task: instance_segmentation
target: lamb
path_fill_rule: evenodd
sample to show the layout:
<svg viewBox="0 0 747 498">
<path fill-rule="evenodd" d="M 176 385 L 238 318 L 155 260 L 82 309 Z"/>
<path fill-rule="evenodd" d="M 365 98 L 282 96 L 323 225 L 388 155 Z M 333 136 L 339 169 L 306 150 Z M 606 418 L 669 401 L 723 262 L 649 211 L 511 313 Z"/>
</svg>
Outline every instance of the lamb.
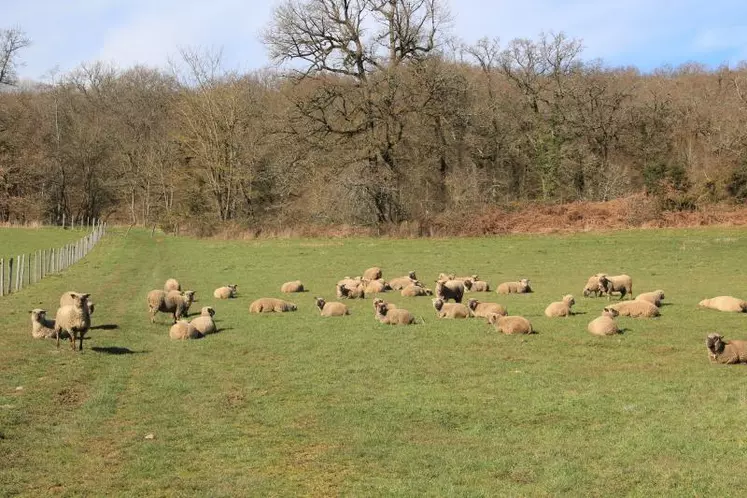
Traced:
<svg viewBox="0 0 747 498">
<path fill-rule="evenodd" d="M 237 284 L 231 284 L 215 289 L 214 293 L 214 297 L 218 299 L 228 299 L 236 297 L 237 289 Z"/>
<path fill-rule="evenodd" d="M 350 315 L 349 309 L 345 304 L 338 302 L 326 302 L 322 297 L 315 297 L 317 307 L 320 309 L 321 316 L 329 317 L 334 316 L 341 316 Z"/>
<path fill-rule="evenodd" d="M 392 325 L 408 325 L 417 323 L 415 317 L 408 311 L 404 309 L 394 308 L 390 308 L 388 304 L 382 301 L 377 304 L 375 317 L 380 323 Z"/>
<path fill-rule="evenodd" d="M 193 329 L 203 336 L 217 332 L 217 328 L 213 319 L 215 311 L 212 307 L 206 306 L 201 309 L 201 315 L 193 319 L 189 324 L 190 328 Z"/>
<path fill-rule="evenodd" d="M 173 318 L 174 323 L 183 316 L 187 316 L 189 308 L 194 301 L 195 291 L 190 290 L 182 292 L 174 290 L 167 292 L 159 290 L 153 290 L 148 293 L 147 299 L 149 307 L 151 322 L 155 322 L 155 316 L 158 312 L 171 313 Z"/>
<path fill-rule="evenodd" d="M 606 307 L 600 316 L 589 322 L 587 329 L 591 334 L 599 336 L 606 336 L 618 334 L 620 331 L 614 319 L 618 315 L 618 311 L 615 309 L 610 307 Z"/>
<path fill-rule="evenodd" d="M 403 277 L 398 277 L 389 281 L 389 285 L 392 290 L 401 290 L 411 285 L 419 285 L 416 276 L 415 271 L 410 271 L 408 275 Z"/>
<path fill-rule="evenodd" d="M 446 302 L 450 299 L 452 299 L 457 303 L 461 303 L 465 290 L 465 285 L 463 282 L 455 280 L 436 280 L 436 286 L 435 293 L 438 298 Z"/>
<path fill-rule="evenodd" d="M 474 316 L 477 317 L 487 318 L 490 313 L 494 313 L 503 316 L 507 316 L 507 311 L 505 307 L 496 303 L 483 303 L 474 298 L 468 300 L 468 306 L 471 310 Z"/>
<path fill-rule="evenodd" d="M 739 340 L 723 341 L 723 336 L 717 333 L 712 333 L 707 336 L 706 345 L 709 352 L 709 359 L 713 362 L 727 364 L 747 363 L 747 341 L 743 340 Z"/>
<path fill-rule="evenodd" d="M 747 311 L 747 302 L 737 298 L 729 296 L 719 296 L 709 299 L 705 299 L 700 302 L 699 306 L 713 309 L 725 312 L 743 312 Z"/>
<path fill-rule="evenodd" d="M 170 328 L 169 335 L 170 338 L 176 340 L 196 339 L 204 337 L 200 333 L 196 328 L 190 326 L 190 323 L 185 320 L 179 320 Z"/>
<path fill-rule="evenodd" d="M 508 282 L 501 283 L 497 288 L 496 292 L 500 294 L 523 293 L 531 293 L 532 291 L 529 279 L 521 279 L 520 281 Z"/>
<path fill-rule="evenodd" d="M 299 280 L 294 281 L 290 281 L 285 283 L 281 286 L 281 292 L 286 293 L 291 293 L 304 292 L 305 290 L 303 283 Z"/>
<path fill-rule="evenodd" d="M 459 303 L 445 303 L 442 299 L 436 298 L 433 301 L 433 306 L 436 311 L 438 318 L 460 319 L 472 317 L 473 316 L 469 307 Z"/>
<path fill-rule="evenodd" d="M 59 341 L 62 334 L 67 333 L 70 339 L 72 350 L 76 350 L 75 339 L 79 338 L 80 345 L 79 349 L 83 351 L 83 337 L 90 327 L 90 317 L 87 304 L 88 294 L 75 294 L 75 304 L 63 306 L 57 310 L 54 329 L 57 340 L 57 348 L 59 348 Z"/>
<path fill-rule="evenodd" d="M 401 290 L 401 295 L 404 297 L 409 297 L 428 296 L 433 295 L 433 291 L 420 285 L 411 284 Z"/>
<path fill-rule="evenodd" d="M 507 335 L 518 334 L 531 334 L 535 333 L 530 323 L 526 318 L 519 316 L 504 316 L 494 313 L 489 313 L 487 317 L 488 323 L 492 324 L 497 331 Z"/>
<path fill-rule="evenodd" d="M 55 321 L 47 319 L 46 314 L 46 310 L 37 308 L 30 311 L 32 328 L 31 334 L 34 339 L 54 338 L 56 334 L 55 331 Z"/>
<path fill-rule="evenodd" d="M 382 272 L 381 268 L 377 267 L 373 267 L 364 271 L 363 276 L 363 278 L 370 281 L 371 280 L 376 280 L 381 278 L 382 276 Z"/>
<path fill-rule="evenodd" d="M 345 285 L 337 284 L 336 294 L 338 298 L 357 299 L 361 299 L 365 298 L 365 289 L 362 283 L 359 283 L 358 285 L 352 288 Z"/>
<path fill-rule="evenodd" d="M 164 291 L 167 292 L 174 290 L 181 291 L 181 285 L 176 279 L 170 278 L 166 280 L 164 287 Z"/>
<path fill-rule="evenodd" d="M 635 318 L 651 318 L 660 316 L 660 310 L 653 304 L 646 301 L 640 301 L 630 300 L 632 301 L 621 302 L 607 307 L 614 309 L 622 316 L 629 316 Z"/>
<path fill-rule="evenodd" d="M 599 283 L 599 277 L 605 274 L 603 273 L 597 273 L 589 278 L 583 290 L 584 297 L 589 297 L 593 293 L 595 297 L 599 297 L 602 293 Z"/>
<path fill-rule="evenodd" d="M 60 306 L 75 305 L 75 295 L 82 294 L 74 291 L 68 291 L 63 293 L 60 299 Z M 93 314 L 95 309 L 95 304 L 88 299 L 87 304 L 89 312 L 89 316 Z"/>
<path fill-rule="evenodd" d="M 605 274 L 601 274 L 598 278 L 599 286 L 603 293 L 607 294 L 609 301 L 613 292 L 620 293 L 620 297 L 621 301 L 626 295 L 629 295 L 631 300 L 633 299 L 632 290 L 632 278 L 627 275 L 609 276 Z"/>
<path fill-rule="evenodd" d="M 635 297 L 635 300 L 646 301 L 651 303 L 658 307 L 661 307 L 661 302 L 665 297 L 663 290 L 657 290 L 652 292 L 642 293 Z"/>
<path fill-rule="evenodd" d="M 279 299 L 273 298 L 261 298 L 251 302 L 249 312 L 252 313 L 283 312 L 296 311 L 298 307 L 293 303 Z"/>
<path fill-rule="evenodd" d="M 573 296 L 569 294 L 564 296 L 562 300 L 558 302 L 554 302 L 547 306 L 545 310 L 545 315 L 548 317 L 568 317 L 574 314 L 573 313 L 570 307 L 576 303 Z"/>
</svg>

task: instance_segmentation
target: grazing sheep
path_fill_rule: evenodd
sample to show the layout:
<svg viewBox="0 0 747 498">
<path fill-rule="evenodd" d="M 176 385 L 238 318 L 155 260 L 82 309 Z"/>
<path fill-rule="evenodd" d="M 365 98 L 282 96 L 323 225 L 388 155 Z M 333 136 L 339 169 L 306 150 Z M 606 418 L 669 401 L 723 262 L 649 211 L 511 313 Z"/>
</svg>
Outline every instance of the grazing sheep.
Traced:
<svg viewBox="0 0 747 498">
<path fill-rule="evenodd" d="M 497 288 L 496 292 L 500 294 L 523 293 L 531 293 L 532 291 L 529 279 L 521 279 L 520 281 L 508 282 L 501 283 Z"/>
<path fill-rule="evenodd" d="M 651 303 L 658 307 L 661 307 L 661 302 L 665 297 L 663 290 L 657 290 L 652 292 L 642 293 L 635 297 L 635 300 L 646 301 Z"/>
<path fill-rule="evenodd" d="M 473 298 L 468 300 L 468 307 L 472 310 L 473 316 L 478 317 L 487 318 L 488 314 L 493 313 L 503 316 L 507 316 L 507 311 L 505 307 L 497 303 L 484 303 Z"/>
<path fill-rule="evenodd" d="M 408 276 L 400 277 L 390 280 L 389 285 L 392 290 L 401 290 L 412 284 L 418 285 L 419 283 L 416 277 L 415 271 L 410 271 Z"/>
<path fill-rule="evenodd" d="M 176 279 L 170 278 L 165 282 L 164 289 L 164 291 L 167 292 L 174 290 L 179 291 L 181 291 L 181 285 Z"/>
<path fill-rule="evenodd" d="M 433 291 L 420 285 L 411 284 L 401 290 L 401 295 L 404 297 L 409 297 L 428 296 L 433 295 Z"/>
<path fill-rule="evenodd" d="M 204 336 L 216 332 L 217 328 L 213 319 L 215 311 L 211 306 L 202 307 L 200 316 L 193 319 L 190 323 L 190 327 L 192 328 Z"/>
<path fill-rule="evenodd" d="M 432 302 L 438 318 L 460 319 L 472 317 L 472 313 L 469 307 L 459 303 L 445 303 L 442 299 L 436 298 Z"/>
<path fill-rule="evenodd" d="M 59 349 L 59 341 L 62 334 L 67 333 L 70 339 L 72 349 L 76 350 L 75 340 L 79 337 L 80 345 L 79 349 L 83 351 L 83 337 L 90 327 L 90 317 L 87 304 L 87 300 L 90 294 L 76 294 L 75 299 L 75 304 L 63 306 L 57 310 L 54 329 L 57 340 L 57 346 Z"/>
<path fill-rule="evenodd" d="M 717 333 L 712 333 L 707 336 L 706 345 L 709 352 L 709 359 L 713 362 L 728 364 L 747 363 L 747 341 L 743 340 L 739 340 L 723 341 L 723 336 Z"/>
<path fill-rule="evenodd" d="M 621 301 L 626 295 L 629 295 L 631 300 L 633 299 L 632 288 L 632 278 L 627 275 L 609 276 L 605 274 L 601 274 L 598 278 L 599 286 L 603 293 L 608 295 L 608 300 L 610 300 L 613 292 L 620 293 L 620 297 Z"/>
<path fill-rule="evenodd" d="M 575 304 L 575 300 L 573 296 L 569 294 L 564 296 L 562 300 L 558 302 L 554 302 L 547 306 L 545 310 L 545 315 L 548 317 L 570 317 L 573 313 L 570 307 Z"/>
<path fill-rule="evenodd" d="M 237 289 L 237 284 L 231 284 L 215 289 L 214 293 L 214 297 L 218 299 L 228 299 L 236 297 Z"/>
<path fill-rule="evenodd" d="M 747 311 L 747 302 L 737 298 L 729 296 L 719 296 L 709 299 L 705 299 L 700 302 L 699 306 L 713 309 L 725 312 L 743 312 Z"/>
<path fill-rule="evenodd" d="M 630 300 L 632 301 L 621 302 L 607 307 L 617 310 L 620 316 L 627 316 L 635 318 L 648 318 L 660 316 L 659 308 L 647 301 L 640 301 Z"/>
<path fill-rule="evenodd" d="M 507 335 L 518 334 L 533 334 L 534 332 L 530 322 L 526 318 L 519 316 L 504 316 L 494 313 L 489 313 L 487 317 L 488 322 L 493 325 L 497 331 Z"/>
<path fill-rule="evenodd" d="M 170 339 L 179 340 L 196 339 L 204 337 L 198 330 L 190 325 L 190 323 L 185 320 L 179 320 L 170 328 L 169 335 Z"/>
<path fill-rule="evenodd" d="M 38 339 L 51 338 L 55 337 L 55 322 L 46 318 L 46 310 L 37 308 L 30 311 L 31 321 L 32 327 L 31 334 L 33 338 Z"/>
<path fill-rule="evenodd" d="M 337 316 L 341 316 L 350 315 L 348 308 L 345 304 L 338 302 L 326 302 L 322 297 L 315 297 L 316 304 L 320 311 L 321 315 L 326 317 Z"/>
<path fill-rule="evenodd" d="M 299 280 L 294 281 L 290 281 L 285 283 L 281 286 L 281 292 L 286 293 L 296 293 L 305 291 L 303 283 Z"/>
<path fill-rule="evenodd" d="M 361 299 L 365 298 L 365 289 L 362 283 L 360 283 L 356 286 L 351 288 L 345 285 L 337 284 L 336 294 L 338 298 L 357 299 Z"/>
<path fill-rule="evenodd" d="M 364 271 L 363 275 L 363 279 L 370 280 L 368 281 L 380 279 L 382 276 L 382 272 L 381 268 L 377 267 L 373 267 Z"/>
<path fill-rule="evenodd" d="M 597 273 L 589 278 L 583 290 L 584 297 L 589 297 L 594 293 L 594 297 L 598 297 L 602 295 L 602 290 L 599 284 L 599 277 L 605 274 L 603 273 Z"/>
<path fill-rule="evenodd" d="M 606 307 L 600 316 L 589 322 L 587 329 L 591 334 L 599 336 L 606 336 L 618 334 L 620 331 L 614 319 L 618 315 L 618 311 L 615 309 L 610 307 Z"/>
<path fill-rule="evenodd" d="M 377 304 L 375 318 L 384 324 L 395 325 L 406 325 L 415 324 L 416 322 L 415 316 L 405 309 L 395 308 L 390 308 L 388 304 L 382 301 Z"/>
<path fill-rule="evenodd" d="M 80 292 L 70 291 L 66 291 L 68 292 L 63 293 L 60 299 L 60 307 L 70 305 L 75 305 L 75 296 L 81 294 Z M 89 315 L 93 315 L 95 308 L 95 304 L 88 299 L 87 304 L 89 311 Z"/>
<path fill-rule="evenodd" d="M 189 308 L 194 301 L 195 291 L 190 290 L 182 292 L 174 290 L 167 292 L 157 290 L 153 290 L 148 293 L 147 299 L 149 307 L 151 322 L 155 322 L 155 316 L 159 311 L 165 313 L 171 313 L 173 318 L 174 323 L 183 316 L 187 316 Z"/>
<path fill-rule="evenodd" d="M 293 303 L 279 299 L 273 298 L 261 298 L 251 302 L 249 312 L 252 313 L 283 312 L 293 311 L 297 311 L 297 306 Z"/>
<path fill-rule="evenodd" d="M 386 291 L 391 289 L 388 283 L 387 283 L 381 279 L 378 279 L 369 281 L 363 280 L 365 286 L 364 288 L 364 292 L 366 295 L 386 292 Z"/>
<path fill-rule="evenodd" d="M 452 298 L 457 303 L 461 303 L 465 290 L 465 285 L 463 282 L 455 280 L 436 280 L 436 286 L 435 293 L 437 297 L 445 302 Z"/>
</svg>

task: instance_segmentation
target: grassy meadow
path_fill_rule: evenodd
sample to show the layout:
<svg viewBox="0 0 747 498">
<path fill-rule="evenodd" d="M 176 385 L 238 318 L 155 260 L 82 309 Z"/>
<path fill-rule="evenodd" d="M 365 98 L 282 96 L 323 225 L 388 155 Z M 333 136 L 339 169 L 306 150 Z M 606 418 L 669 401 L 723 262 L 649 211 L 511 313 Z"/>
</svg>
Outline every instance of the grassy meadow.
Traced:
<svg viewBox="0 0 747 498">
<path fill-rule="evenodd" d="M 728 338 L 747 338 L 746 316 L 696 308 L 700 299 L 725 294 L 747 297 L 743 260 L 747 251 L 747 231 L 726 229 L 628 231 L 590 234 L 430 240 L 333 239 L 246 241 L 219 241 L 169 237 L 142 231 L 111 231 L 82 263 L 0 301 L 0 351 L 0 495 L 255 496 L 496 496 L 615 495 L 738 496 L 747 485 L 744 468 L 747 439 L 743 426 L 747 397 L 744 366 L 711 365 L 703 342 L 709 331 L 720 331 Z M 539 333 L 531 336 L 502 336 L 481 320 L 436 320 L 429 298 L 404 298 L 395 292 L 383 296 L 424 318 L 426 324 L 393 328 L 374 321 L 371 300 L 349 301 L 351 317 L 321 318 L 312 297 L 334 298 L 334 282 L 374 265 L 382 266 L 386 279 L 414 270 L 429 286 L 440 271 L 479 275 L 495 287 L 501 281 L 530 277 L 535 293 L 526 295 L 479 294 L 475 297 L 507 305 L 509 313 L 527 316 Z M 607 302 L 605 298 L 585 298 L 580 294 L 588 276 L 600 271 L 631 274 L 635 293 L 664 288 L 667 302 L 659 319 L 617 319 L 626 333 L 609 339 L 590 336 L 585 328 Z M 172 275 L 198 294 L 191 313 L 212 304 L 220 332 L 198 341 L 170 341 L 168 317 L 160 313 L 155 324 L 149 322 L 145 295 Z M 83 353 L 31 338 L 28 310 L 41 306 L 53 315 L 61 292 L 71 289 L 90 292 L 97 307 Z M 260 296 L 280 297 L 281 283 L 300 278 L 310 291 L 290 296 L 300 310 L 287 314 L 249 315 L 249 302 Z M 545 319 L 543 309 L 566 293 L 575 294 L 577 316 L 565 319 Z M 239 283 L 239 298 L 227 301 L 213 300 L 212 289 L 228 283 Z M 24 237 L 26 232 L 0 228 L 0 252 Z"/>
<path fill-rule="evenodd" d="M 32 253 L 37 250 L 44 249 L 58 248 L 75 241 L 85 236 L 87 232 L 81 229 L 43 228 L 4 228 L 0 227 L 0 258 L 14 258 L 19 255 Z"/>
</svg>

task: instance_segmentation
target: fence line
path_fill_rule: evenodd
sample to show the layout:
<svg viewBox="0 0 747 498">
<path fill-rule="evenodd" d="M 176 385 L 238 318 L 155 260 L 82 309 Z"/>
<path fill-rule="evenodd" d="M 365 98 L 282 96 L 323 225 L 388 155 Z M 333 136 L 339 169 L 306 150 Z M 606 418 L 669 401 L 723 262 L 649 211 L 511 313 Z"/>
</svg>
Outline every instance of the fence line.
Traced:
<svg viewBox="0 0 747 498">
<path fill-rule="evenodd" d="M 106 233 L 106 223 L 91 219 L 80 218 L 79 222 L 81 228 L 88 226 L 92 230 L 81 239 L 58 248 L 37 250 L 30 254 L 22 254 L 7 260 L 0 258 L 0 297 L 19 291 L 26 287 L 38 282 L 49 275 L 61 272 L 82 259 L 90 252 Z M 70 225 L 74 227 L 75 219 L 73 218 Z"/>
</svg>

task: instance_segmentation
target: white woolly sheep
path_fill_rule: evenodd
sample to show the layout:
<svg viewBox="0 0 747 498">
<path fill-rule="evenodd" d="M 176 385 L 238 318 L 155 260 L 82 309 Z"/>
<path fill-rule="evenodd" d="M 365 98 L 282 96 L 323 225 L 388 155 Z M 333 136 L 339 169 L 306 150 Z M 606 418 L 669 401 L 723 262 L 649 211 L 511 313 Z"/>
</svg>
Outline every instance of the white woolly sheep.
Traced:
<svg viewBox="0 0 747 498">
<path fill-rule="evenodd" d="M 54 329 L 57 340 L 57 346 L 59 349 L 59 341 L 63 333 L 68 333 L 72 349 L 76 350 L 75 340 L 79 337 L 80 345 L 79 349 L 83 351 L 83 337 L 90 327 L 90 317 L 87 302 L 89 295 L 84 293 L 75 295 L 75 304 L 63 306 L 57 310 Z"/>
<path fill-rule="evenodd" d="M 190 323 L 185 320 L 179 320 L 170 328 L 169 335 L 170 339 L 179 340 L 196 339 L 204 337 L 198 330 L 190 326 Z"/>
<path fill-rule="evenodd" d="M 569 294 L 564 296 L 562 300 L 558 302 L 554 302 L 547 306 L 545 310 L 545 315 L 548 317 L 568 317 L 574 314 L 570 308 L 575 304 L 575 300 L 573 296 Z"/>
<path fill-rule="evenodd" d="M 621 302 L 607 307 L 617 310 L 620 316 L 628 316 L 634 318 L 651 318 L 660 316 L 659 308 L 647 301 L 640 301 L 630 300 L 632 301 Z"/>
<path fill-rule="evenodd" d="M 454 274 L 439 273 L 437 280 L 453 280 L 456 278 Z"/>
<path fill-rule="evenodd" d="M 663 289 L 650 292 L 642 293 L 635 297 L 635 300 L 646 301 L 651 303 L 660 308 L 662 301 L 665 297 Z"/>
<path fill-rule="evenodd" d="M 584 297 L 589 297 L 594 293 L 594 297 L 598 297 L 602 295 L 603 291 L 599 284 L 599 277 L 605 275 L 605 273 L 597 273 L 589 278 L 583 290 Z"/>
<path fill-rule="evenodd" d="M 709 359 L 713 362 L 728 364 L 747 363 L 747 341 L 743 340 L 739 340 L 723 341 L 723 336 L 717 333 L 712 333 L 707 336 L 706 345 L 709 352 Z"/>
<path fill-rule="evenodd" d="M 322 297 L 316 297 L 315 299 L 317 308 L 319 308 L 321 316 L 328 317 L 337 316 L 341 316 L 350 315 L 349 309 L 345 304 L 338 302 L 326 302 Z"/>
<path fill-rule="evenodd" d="M 441 298 L 435 298 L 432 302 L 433 306 L 436 311 L 438 318 L 459 319 L 469 318 L 473 316 L 469 307 L 459 303 L 445 303 Z"/>
<path fill-rule="evenodd" d="M 249 309 L 250 313 L 284 312 L 295 311 L 297 310 L 297 306 L 293 303 L 279 299 L 273 298 L 261 298 L 252 302 Z"/>
<path fill-rule="evenodd" d="M 507 335 L 520 334 L 533 334 L 534 331 L 530 322 L 525 318 L 521 316 L 504 316 L 494 313 L 489 313 L 487 317 L 488 323 L 492 324 L 497 331 Z"/>
<path fill-rule="evenodd" d="M 382 298 L 377 297 L 373 299 L 373 306 L 375 314 L 375 316 L 378 311 L 379 305 L 382 304 L 386 305 L 387 309 L 391 311 L 391 310 L 396 309 L 398 308 L 396 304 L 390 303 L 382 299 Z"/>
<path fill-rule="evenodd" d="M 363 283 L 359 283 L 354 287 L 349 287 L 345 285 L 338 284 L 336 290 L 336 294 L 338 298 L 357 299 L 361 299 L 365 298 L 365 289 Z"/>
<path fill-rule="evenodd" d="M 589 322 L 587 329 L 591 334 L 599 336 L 606 336 L 618 334 L 620 331 L 614 319 L 618 314 L 617 309 L 606 307 L 600 316 Z"/>
<path fill-rule="evenodd" d="M 174 290 L 167 292 L 156 290 L 151 290 L 147 297 L 151 322 L 155 322 L 155 317 L 158 312 L 171 313 L 174 323 L 182 317 L 187 315 L 190 307 L 194 300 L 195 291 L 190 290 L 182 292 Z"/>
<path fill-rule="evenodd" d="M 619 293 L 621 301 L 626 295 L 629 295 L 631 300 L 633 299 L 632 288 L 632 279 L 630 276 L 626 275 L 609 276 L 605 274 L 601 274 L 598 278 L 600 288 L 604 294 L 607 294 L 609 300 L 611 299 L 612 293 Z"/>
<path fill-rule="evenodd" d="M 457 303 L 461 303 L 465 290 L 465 285 L 462 281 L 452 280 L 437 280 L 436 283 L 435 295 L 446 303 L 449 299 L 453 299 Z"/>
<path fill-rule="evenodd" d="M 743 312 L 747 311 L 747 302 L 731 296 L 720 296 L 709 299 L 705 299 L 700 302 L 699 306 L 713 309 L 725 312 Z"/>
<path fill-rule="evenodd" d="M 416 277 L 415 271 L 410 271 L 408 275 L 403 277 L 398 277 L 393 279 L 389 281 L 389 285 L 392 290 L 401 290 L 412 284 L 417 285 L 419 284 Z"/>
<path fill-rule="evenodd" d="M 63 293 L 60 299 L 60 307 L 75 304 L 75 296 L 83 293 L 72 291 L 68 291 Z M 89 310 L 89 315 L 93 314 L 95 309 L 95 305 L 91 300 L 90 302 L 90 296 L 87 301 L 87 305 Z"/>
<path fill-rule="evenodd" d="M 56 334 L 55 331 L 55 324 L 54 320 L 49 320 L 46 316 L 46 310 L 37 308 L 30 311 L 31 321 L 32 327 L 31 334 L 34 339 L 54 338 Z"/>
<path fill-rule="evenodd" d="M 529 279 L 521 279 L 520 281 L 508 282 L 501 283 L 497 288 L 496 292 L 500 294 L 523 293 L 531 293 L 532 291 Z"/>
<path fill-rule="evenodd" d="M 229 284 L 229 285 L 217 288 L 214 292 L 214 297 L 218 299 L 226 299 L 235 298 L 237 293 L 237 284 Z"/>
<path fill-rule="evenodd" d="M 166 280 L 164 287 L 164 291 L 167 292 L 174 290 L 179 291 L 181 291 L 181 285 L 176 279 L 170 278 Z"/>
<path fill-rule="evenodd" d="M 386 302 L 381 301 L 377 304 L 375 318 L 384 324 L 395 325 L 408 325 L 417 323 L 415 317 L 407 310 L 399 308 L 390 308 Z"/>
<path fill-rule="evenodd" d="M 507 309 L 499 303 L 487 303 L 481 302 L 473 298 L 468 300 L 468 306 L 471 310 L 474 316 L 477 317 L 487 318 L 488 314 L 493 313 L 503 316 L 507 316 Z"/>
<path fill-rule="evenodd" d="M 216 332 L 217 328 L 213 319 L 215 311 L 211 306 L 202 307 L 200 316 L 193 319 L 190 323 L 190 327 L 204 336 Z"/>
<path fill-rule="evenodd" d="M 488 282 L 481 280 L 471 280 L 471 286 L 469 290 L 472 292 L 490 292 L 490 286 Z"/>
<path fill-rule="evenodd" d="M 293 293 L 304 292 L 305 290 L 303 283 L 299 280 L 294 281 L 290 281 L 285 283 L 281 286 L 281 292 L 286 293 Z"/>
<path fill-rule="evenodd" d="M 392 289 L 389 284 L 381 279 L 378 279 L 369 281 L 365 279 L 363 281 L 365 295 L 380 293 L 382 293 Z"/>
<path fill-rule="evenodd" d="M 382 276 L 382 272 L 381 268 L 377 267 L 373 267 L 364 271 L 363 276 L 362 274 L 363 279 L 370 280 L 368 281 L 380 279 Z"/>
<path fill-rule="evenodd" d="M 401 295 L 404 297 L 409 297 L 428 296 L 433 295 L 433 291 L 420 285 L 411 284 L 401 290 Z"/>
</svg>

